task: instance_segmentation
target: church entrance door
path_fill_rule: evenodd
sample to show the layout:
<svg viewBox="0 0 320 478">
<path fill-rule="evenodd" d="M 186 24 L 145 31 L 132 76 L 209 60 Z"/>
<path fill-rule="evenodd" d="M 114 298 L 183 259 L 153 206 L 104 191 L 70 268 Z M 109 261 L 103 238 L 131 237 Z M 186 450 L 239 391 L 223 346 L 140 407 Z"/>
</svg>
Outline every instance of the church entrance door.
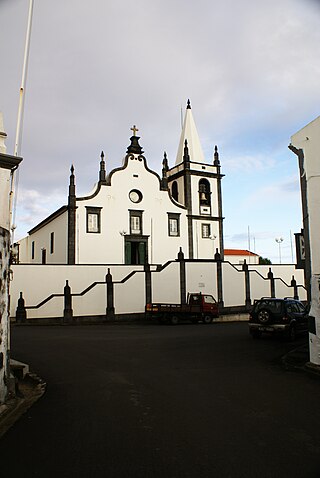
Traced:
<svg viewBox="0 0 320 478">
<path fill-rule="evenodd" d="M 147 244 L 147 238 L 142 236 L 138 237 L 126 236 L 125 241 L 125 264 L 136 265 L 143 265 L 148 263 Z"/>
</svg>

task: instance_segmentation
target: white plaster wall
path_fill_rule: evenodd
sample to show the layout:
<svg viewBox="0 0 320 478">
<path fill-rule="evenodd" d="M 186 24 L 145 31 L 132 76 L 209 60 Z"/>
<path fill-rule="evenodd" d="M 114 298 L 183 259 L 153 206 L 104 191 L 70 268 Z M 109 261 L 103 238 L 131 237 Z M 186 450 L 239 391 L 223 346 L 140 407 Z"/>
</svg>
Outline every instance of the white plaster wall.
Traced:
<svg viewBox="0 0 320 478">
<path fill-rule="evenodd" d="M 320 228 L 320 164 L 320 116 L 291 137 L 292 144 L 297 148 L 302 148 L 304 153 L 304 166 L 307 183 L 307 198 L 309 218 L 309 229 L 311 254 L 312 274 L 320 274 L 320 250 L 319 246 Z"/>
<path fill-rule="evenodd" d="M 72 297 L 73 316 L 77 316 L 105 315 L 106 311 L 107 304 L 106 293 L 106 284 L 97 284 L 96 286 L 83 296 L 77 297 Z M 73 294 L 75 291 L 73 288 L 72 290 Z"/>
<path fill-rule="evenodd" d="M 31 237 L 27 236 L 17 241 L 19 245 L 19 259 L 20 263 L 30 263 L 31 261 L 31 246 L 29 246 L 30 238 Z"/>
<path fill-rule="evenodd" d="M 67 233 L 68 221 L 67 212 L 63 213 L 49 223 L 34 233 L 18 242 L 21 244 L 20 249 L 20 262 L 29 262 L 35 264 L 41 264 L 42 260 L 42 248 L 46 249 L 46 260 L 47 264 L 62 264 L 67 262 Z M 50 254 L 50 236 L 53 231 L 54 233 L 54 252 Z M 35 241 L 35 256 L 33 260 L 31 258 L 31 253 L 32 241 Z"/>
<path fill-rule="evenodd" d="M 139 272 L 132 276 L 129 281 L 128 281 L 123 284 L 114 284 L 114 299 L 115 309 L 117 314 L 136 313 L 143 313 L 145 310 L 145 273 Z"/>
<path fill-rule="evenodd" d="M 180 303 L 180 265 L 178 262 L 174 262 L 158 273 L 152 273 L 152 301 L 158 303 L 156 302 L 173 303 Z"/>
<path fill-rule="evenodd" d="M 218 300 L 217 285 L 217 278 L 216 263 L 186 263 L 186 274 L 187 282 L 186 286 L 187 292 L 200 292 L 204 294 L 209 294 L 213 295 L 216 300 Z"/>
<path fill-rule="evenodd" d="M 251 298 L 252 304 L 255 299 L 259 299 L 262 297 L 271 297 L 270 281 L 269 280 L 265 280 L 262 278 L 267 276 L 264 274 L 260 274 L 264 277 L 261 277 L 254 269 L 250 274 L 250 288 Z"/>
<path fill-rule="evenodd" d="M 10 181 L 10 170 L 6 169 L 0 168 L 0 226 L 8 230 L 10 229 L 9 220 L 10 222 L 9 209 L 9 203 Z"/>
<path fill-rule="evenodd" d="M 110 269 L 110 273 L 112 274 L 113 281 L 120 281 L 124 279 L 133 271 L 140 271 L 140 272 L 144 270 L 144 267 L 140 265 L 123 265 L 111 266 L 107 268 Z"/>
<path fill-rule="evenodd" d="M 108 263 L 119 264 L 124 263 L 124 239 L 119 232 L 130 234 L 129 210 L 143 210 L 143 235 L 148 235 L 148 254 L 150 263 L 162 263 L 170 259 L 176 259 L 180 247 L 187 252 L 187 227 L 186 210 L 174 204 L 171 200 L 167 191 L 161 191 L 158 177 L 145 169 L 143 161 L 129 159 L 128 166 L 124 169 L 116 172 L 112 175 L 111 186 L 103 186 L 96 197 L 83 201 L 77 201 L 77 263 Z M 86 233 L 86 210 L 85 206 L 102 207 L 101 214 L 101 234 Z M 169 237 L 168 232 L 168 212 L 180 214 L 180 237 Z M 130 202 L 129 193 L 132 189 L 137 189 L 143 194 L 143 200 L 137 204 Z"/>
<path fill-rule="evenodd" d="M 62 294 L 67 279 L 73 293 L 81 293 L 94 282 L 104 282 L 109 267 L 102 265 L 87 266 L 83 265 L 68 266 L 64 265 L 13 265 L 13 280 L 11 284 L 11 316 L 14 318 L 20 291 L 22 291 L 25 299 L 26 306 L 35 306 L 53 293 Z M 110 270 L 114 281 L 120 282 L 133 270 L 139 271 L 123 284 L 114 284 L 115 303 L 116 313 L 144 312 L 145 302 L 145 275 L 142 267 L 130 266 L 111 266 Z M 180 303 L 180 266 L 179 262 L 173 262 L 160 272 L 152 272 L 152 302 Z M 216 263 L 202 263 L 186 262 L 186 292 L 200 292 L 212 294 L 217 300 Z M 223 283 L 224 301 L 226 306 L 239 305 L 245 305 L 245 277 L 243 272 L 237 272 L 229 263 L 223 263 Z M 74 315 L 104 315 L 106 306 L 106 286 L 98 284 L 88 293 L 81 297 L 73 297 Z M 64 305 L 63 297 L 55 298 L 39 309 L 32 309 L 27 311 L 28 318 L 62 316 Z M 269 282 L 264 281 L 251 271 L 251 299 L 270 295 Z M 275 277 L 281 277 L 281 267 L 285 278 L 289 284 L 293 266 L 276 266 L 275 271 Z M 277 297 L 292 296 L 292 289 L 284 288 L 276 282 Z M 302 271 L 295 271 L 297 283 L 303 283 Z M 269 266 L 261 266 L 260 272 L 266 278 Z M 299 288 L 300 299 L 305 300 L 305 296 Z"/>
<path fill-rule="evenodd" d="M 213 165 L 207 164 L 198 163 L 192 162 L 191 165 L 192 170 L 194 170 L 204 172 L 204 171 L 207 172 L 217 174 L 217 167 Z M 198 178 L 200 178 L 199 175 Z"/>
<path fill-rule="evenodd" d="M 184 205 L 185 203 L 184 184 L 184 178 L 182 177 L 180 177 L 175 180 L 177 182 L 178 188 L 178 201 L 179 203 Z M 172 183 L 170 183 L 171 192 L 172 194 Z"/>
<path fill-rule="evenodd" d="M 63 294 L 63 290 L 67 279 L 73 293 L 80 293 L 95 281 L 104 281 L 107 271 L 105 266 L 94 266 L 90 267 L 84 266 L 50 265 L 13 265 L 13 280 L 11 283 L 11 316 L 15 318 L 15 314 L 20 291 L 23 292 L 26 306 L 33 306 L 38 304 L 47 297 L 52 294 Z M 44 312 L 48 317 L 54 317 L 62 315 L 64 304 L 63 306 L 63 297 L 53 299 L 44 306 L 39 309 L 32 309 L 27 311 L 28 318 L 43 317 Z M 91 301 L 93 297 L 87 294 L 81 298 L 73 298 L 78 312 L 80 308 L 84 308 L 80 315 L 86 315 L 91 306 L 98 307 L 96 303 Z M 102 292 L 103 298 L 101 299 L 96 297 L 93 299 L 101 303 L 105 300 L 105 292 Z M 101 287 L 97 284 L 96 288 Z"/>
<path fill-rule="evenodd" d="M 244 273 L 240 272 L 233 268 L 230 264 L 226 263 L 222 263 L 223 285 L 223 298 L 225 306 L 245 305 L 245 278 Z"/>
<path fill-rule="evenodd" d="M 204 215 L 202 220 L 193 220 L 193 228 L 194 250 L 194 259 L 213 259 L 217 248 L 219 249 L 219 226 L 217 221 L 211 221 L 206 218 Z M 211 232 L 211 236 L 217 236 L 214 240 L 210 238 L 202 238 L 202 224 L 210 224 Z"/>
<path fill-rule="evenodd" d="M 310 354 L 310 362 L 320 366 L 320 282 L 320 250 L 319 246 L 320 228 L 320 216 L 319 212 L 320 208 L 320 116 L 303 128 L 291 138 L 292 144 L 297 148 L 303 149 L 304 157 L 304 173 L 307 185 L 306 189 L 309 229 L 311 273 L 311 305 L 310 316 L 315 318 L 315 329 L 316 334 L 309 332 Z"/>
<path fill-rule="evenodd" d="M 293 290 L 290 286 L 293 275 L 298 285 L 299 284 L 304 285 L 304 273 L 302 269 L 296 269 L 294 264 L 290 264 L 288 265 L 252 265 L 248 268 L 252 270 L 257 270 L 263 277 L 267 277 L 270 267 L 272 271 L 275 279 L 275 289 L 276 297 L 281 298 L 289 296 L 293 297 Z M 299 287 L 298 291 L 300 300 L 306 300 L 307 298 L 305 288 Z M 259 288 L 257 288 L 257 296 L 254 298 L 258 298 L 264 296 L 270 296 L 270 288 L 269 286 L 267 294 L 261 293 L 260 297 L 259 296 Z M 289 287 L 288 287 L 279 280 L 280 277 Z M 265 281 L 268 283 L 270 281 Z"/>
</svg>

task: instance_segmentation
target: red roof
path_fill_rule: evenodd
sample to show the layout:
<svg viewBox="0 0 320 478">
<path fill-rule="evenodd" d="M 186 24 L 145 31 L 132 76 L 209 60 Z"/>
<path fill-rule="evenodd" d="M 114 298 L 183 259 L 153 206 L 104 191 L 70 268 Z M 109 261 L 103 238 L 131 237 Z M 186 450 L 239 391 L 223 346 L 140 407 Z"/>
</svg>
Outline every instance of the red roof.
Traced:
<svg viewBox="0 0 320 478">
<path fill-rule="evenodd" d="M 253 253 L 247 250 L 237 249 L 224 249 L 224 253 L 225 255 L 236 256 L 258 256 L 258 254 Z"/>
</svg>

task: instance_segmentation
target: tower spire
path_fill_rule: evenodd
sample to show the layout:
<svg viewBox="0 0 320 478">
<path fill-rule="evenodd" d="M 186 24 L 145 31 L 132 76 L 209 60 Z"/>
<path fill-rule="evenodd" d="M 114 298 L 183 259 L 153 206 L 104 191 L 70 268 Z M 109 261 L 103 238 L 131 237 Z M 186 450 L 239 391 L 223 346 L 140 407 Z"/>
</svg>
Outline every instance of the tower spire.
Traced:
<svg viewBox="0 0 320 478">
<path fill-rule="evenodd" d="M 215 145 L 214 154 L 214 166 L 220 166 L 220 162 L 219 157 L 218 149 L 217 145 Z"/>
<path fill-rule="evenodd" d="M 189 161 L 202 164 L 205 163 L 205 160 L 200 141 L 196 126 L 194 120 L 190 100 L 188 99 L 186 108 L 185 115 L 180 138 L 176 161 L 176 166 L 184 161 L 184 153 L 185 139 L 188 143 L 189 153 L 190 158 Z"/>
<path fill-rule="evenodd" d="M 68 264 L 75 264 L 75 242 L 76 220 L 76 203 L 75 182 L 74 167 L 72 163 L 70 170 L 71 174 L 70 175 L 69 189 L 68 204 L 68 251 L 67 256 Z"/>
<path fill-rule="evenodd" d="M 190 162 L 190 157 L 189 152 L 188 143 L 187 139 L 185 139 L 184 146 L 184 150 L 183 161 L 186 162 Z"/>
<path fill-rule="evenodd" d="M 100 158 L 101 156 L 100 165 L 99 178 L 99 182 L 103 183 L 104 185 L 106 182 L 106 171 L 105 166 L 104 153 L 102 150 L 101 153 Z"/>
<path fill-rule="evenodd" d="M 164 151 L 164 156 L 162 164 L 162 173 L 161 188 L 165 190 L 167 190 L 168 186 L 168 182 L 167 173 L 169 168 L 168 167 L 167 153 L 165 152 Z"/>
<path fill-rule="evenodd" d="M 74 173 L 75 169 L 73 163 L 70 168 L 70 172 L 71 172 L 70 176 L 69 185 L 69 197 L 71 196 L 75 196 L 75 177 Z"/>
</svg>

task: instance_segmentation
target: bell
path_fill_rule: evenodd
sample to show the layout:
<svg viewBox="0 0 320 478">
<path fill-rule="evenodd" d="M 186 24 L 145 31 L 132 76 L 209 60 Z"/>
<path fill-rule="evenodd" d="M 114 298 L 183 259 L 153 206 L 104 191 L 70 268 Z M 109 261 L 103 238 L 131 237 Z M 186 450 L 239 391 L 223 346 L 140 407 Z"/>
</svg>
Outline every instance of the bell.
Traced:
<svg viewBox="0 0 320 478">
<path fill-rule="evenodd" d="M 200 196 L 200 200 L 204 201 L 208 198 L 206 198 L 206 194 L 203 192 L 201 192 Z"/>
</svg>

